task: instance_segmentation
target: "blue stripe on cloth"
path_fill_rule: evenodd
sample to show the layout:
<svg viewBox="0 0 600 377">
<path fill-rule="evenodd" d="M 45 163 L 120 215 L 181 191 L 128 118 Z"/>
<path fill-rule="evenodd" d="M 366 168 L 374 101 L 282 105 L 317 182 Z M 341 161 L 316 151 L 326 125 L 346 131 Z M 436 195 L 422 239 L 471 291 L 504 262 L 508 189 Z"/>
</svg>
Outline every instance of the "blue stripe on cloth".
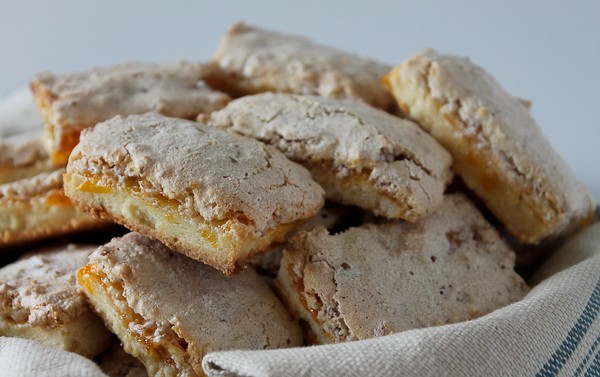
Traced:
<svg viewBox="0 0 600 377">
<path fill-rule="evenodd" d="M 573 377 L 579 377 L 583 371 L 589 361 L 589 360 L 594 354 L 599 344 L 600 346 L 600 335 L 599 335 L 588 352 L 575 372 L 575 373 Z"/>
<path fill-rule="evenodd" d="M 593 362 L 588 369 L 585 374 L 584 377 L 600 377 L 600 352 L 596 354 L 596 355 Z"/>
<path fill-rule="evenodd" d="M 582 313 L 576 321 L 574 325 L 569 331 L 566 337 L 559 347 L 537 373 L 535 377 L 552 377 L 557 375 L 579 345 L 579 344 L 598 315 L 600 308 L 600 279 L 599 279 Z"/>
</svg>

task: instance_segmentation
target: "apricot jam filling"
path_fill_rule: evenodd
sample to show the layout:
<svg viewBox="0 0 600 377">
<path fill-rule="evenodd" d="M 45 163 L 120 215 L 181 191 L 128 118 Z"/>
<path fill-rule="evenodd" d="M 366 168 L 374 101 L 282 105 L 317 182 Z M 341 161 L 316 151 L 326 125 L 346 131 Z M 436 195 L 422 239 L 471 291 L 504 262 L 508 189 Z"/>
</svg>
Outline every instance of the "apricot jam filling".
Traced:
<svg viewBox="0 0 600 377">
<path fill-rule="evenodd" d="M 171 355 L 164 345 L 154 341 L 157 328 L 156 324 L 147 321 L 130 307 L 123 296 L 123 285 L 118 282 L 114 282 L 109 280 L 105 273 L 99 270 L 96 265 L 88 264 L 78 270 L 77 275 L 77 280 L 86 291 L 93 295 L 95 288 L 99 287 L 105 292 L 106 296 L 111 302 L 111 306 L 122 321 L 122 327 L 127 331 L 129 336 L 145 348 L 147 354 L 154 360 L 171 365 L 176 365 Z M 171 346 L 180 348 L 181 352 L 186 352 L 180 345 L 186 343 L 184 339 L 178 338 L 170 341 Z M 115 301 L 120 301 L 124 305 L 117 305 Z M 132 331 L 132 328 L 141 329 L 141 331 Z M 112 296 L 109 292 L 114 292 Z"/>
</svg>

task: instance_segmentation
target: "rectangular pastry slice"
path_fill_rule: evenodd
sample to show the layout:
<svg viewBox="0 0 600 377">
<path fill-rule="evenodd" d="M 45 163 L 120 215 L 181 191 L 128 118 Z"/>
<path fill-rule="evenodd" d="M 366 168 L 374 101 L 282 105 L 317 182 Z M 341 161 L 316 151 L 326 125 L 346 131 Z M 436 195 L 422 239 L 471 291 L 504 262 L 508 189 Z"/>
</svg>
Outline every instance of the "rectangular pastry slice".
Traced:
<svg viewBox="0 0 600 377">
<path fill-rule="evenodd" d="M 520 299 L 528 291 L 525 282 L 513 269 L 515 256 L 492 227 L 466 198 L 460 194 L 446 196 L 440 209 L 416 223 L 394 222 L 351 228 L 342 233 L 330 236 L 324 228 L 296 234 L 290 241 L 284 251 L 276 284 L 290 310 L 309 324 L 311 342 L 328 343 L 365 339 L 413 329 L 459 322 L 475 318 Z"/>
<path fill-rule="evenodd" d="M 396 117 L 358 101 L 333 99 L 315 96 L 275 93 L 264 93 L 240 98 L 231 102 L 223 109 L 211 114 L 208 123 L 215 127 L 225 129 L 260 140 L 279 149 L 290 159 L 302 164 L 310 170 L 314 178 L 326 191 L 328 198 L 336 202 L 355 205 L 388 218 L 401 218 L 412 222 L 435 210 L 441 203 L 443 193 L 452 176 L 450 154 L 414 122 Z"/>
<path fill-rule="evenodd" d="M 176 62 L 148 63 L 133 62 L 102 68 L 97 68 L 84 72 L 58 76 L 47 73 L 40 74 L 31 81 L 31 86 L 45 122 L 46 131 L 45 144 L 54 163 L 58 166 L 66 164 L 69 154 L 78 142 L 80 131 L 117 115 L 139 114 L 151 111 L 156 111 L 174 117 L 191 119 L 201 113 L 208 113 L 225 105 L 229 100 L 228 96 L 199 84 L 205 70 L 203 64 L 192 62 L 180 61 Z"/>
<path fill-rule="evenodd" d="M 452 153 L 454 160 L 454 169 L 463 180 L 485 203 L 490 210 L 506 227 L 511 234 L 523 243 L 537 243 L 544 238 L 554 236 L 591 220 L 594 207 L 593 197 L 558 154 L 553 149 L 523 102 L 507 93 L 489 73 L 466 58 L 439 54 L 431 50 L 427 50 L 410 58 L 395 68 L 387 77 L 387 83 L 401 108 L 417 121 Z"/>
<path fill-rule="evenodd" d="M 107 221 L 97 219 L 79 210 L 64 194 L 62 176 L 65 169 L 59 169 L 52 172 L 39 174 L 33 177 L 0 185 L 0 246 L 31 241 L 38 239 L 96 227 L 106 225 Z"/>
<path fill-rule="evenodd" d="M 336 98 L 360 99 L 376 107 L 387 109 L 393 104 L 393 99 L 380 82 L 381 78 L 390 71 L 391 66 L 359 55 L 319 44 L 302 37 L 274 32 L 237 22 L 223 37 L 214 56 L 214 68 L 205 79 L 210 85 L 237 96 L 268 91 L 318 95 Z"/>
<path fill-rule="evenodd" d="M 113 219 L 129 228 L 161 241 L 173 249 L 230 274 L 243 267 L 253 255 L 267 248 L 271 243 L 282 240 L 288 231 L 316 215 L 324 203 L 324 192 L 312 179 L 309 172 L 301 166 L 288 160 L 280 153 L 259 142 L 191 121 L 166 117 L 155 113 L 125 117 L 116 117 L 84 132 L 80 142 L 71 155 L 65 177 L 65 191 L 84 211 Z"/>
<path fill-rule="evenodd" d="M 151 240 L 137 233 L 131 233 L 121 238 L 116 238 L 92 254 L 89 263 L 78 271 L 78 280 L 93 306 L 100 314 L 108 326 L 120 339 L 126 351 L 139 359 L 145 366 L 150 376 L 203 376 L 202 359 L 206 353 L 220 350 L 249 349 L 260 350 L 296 346 L 301 345 L 302 340 L 299 329 L 269 287 L 251 268 L 232 277 L 226 277 L 217 270 L 172 251 L 158 241 Z"/>
<path fill-rule="evenodd" d="M 34 176 L 40 173 L 52 171 L 56 169 L 50 160 L 49 156 L 42 143 L 41 138 L 41 132 L 35 131 L 15 135 L 4 138 L 0 138 L 0 184 L 6 183 Z"/>
<path fill-rule="evenodd" d="M 76 278 L 77 269 L 85 265 L 89 255 L 96 247 L 69 245 L 30 253 L 15 262 L 0 269 L 0 335 L 32 339 L 53 347 L 91 357 L 99 354 L 107 348 L 111 340 L 111 334 L 105 327 L 102 321 L 89 307 L 84 296 L 77 287 Z"/>
</svg>

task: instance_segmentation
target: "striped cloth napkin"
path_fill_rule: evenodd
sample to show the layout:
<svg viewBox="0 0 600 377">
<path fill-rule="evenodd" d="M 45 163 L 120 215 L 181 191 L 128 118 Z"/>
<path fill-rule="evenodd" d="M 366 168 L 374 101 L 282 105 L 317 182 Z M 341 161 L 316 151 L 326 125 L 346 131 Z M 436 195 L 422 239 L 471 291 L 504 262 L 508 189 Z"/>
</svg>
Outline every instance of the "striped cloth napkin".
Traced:
<svg viewBox="0 0 600 377">
<path fill-rule="evenodd" d="M 518 376 L 600 376 L 600 237 L 600 222 L 574 237 L 555 254 L 534 278 L 541 282 L 522 300 L 478 319 L 457 324 L 409 331 L 370 340 L 304 348 L 267 351 L 234 351 L 211 353 L 204 358 L 203 366 L 208 376 Z M 553 275 L 565 266 L 569 268 Z"/>
</svg>

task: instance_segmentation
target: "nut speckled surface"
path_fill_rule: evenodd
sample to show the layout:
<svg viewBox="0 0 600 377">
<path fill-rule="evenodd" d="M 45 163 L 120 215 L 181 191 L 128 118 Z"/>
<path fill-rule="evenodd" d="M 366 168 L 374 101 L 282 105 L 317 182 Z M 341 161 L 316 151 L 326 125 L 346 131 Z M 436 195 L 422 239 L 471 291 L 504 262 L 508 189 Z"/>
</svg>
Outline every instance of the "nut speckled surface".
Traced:
<svg viewBox="0 0 600 377">
<path fill-rule="evenodd" d="M 455 161 L 455 169 L 471 189 L 475 191 L 492 211 L 520 241 L 534 243 L 548 236 L 555 235 L 580 222 L 591 219 L 594 206 L 594 201 L 590 193 L 578 179 L 564 161 L 553 149 L 523 102 L 507 93 L 489 73 L 466 58 L 449 55 L 442 55 L 432 50 L 427 50 L 410 58 L 394 69 L 387 79 L 401 107 L 417 120 L 453 154 Z"/>
<path fill-rule="evenodd" d="M 238 95 L 269 91 L 320 95 L 329 97 L 361 99 L 377 107 L 386 108 L 393 104 L 393 99 L 380 84 L 380 80 L 392 67 L 359 55 L 319 44 L 303 37 L 274 32 L 237 22 L 223 37 L 214 57 L 216 68 L 207 78 L 207 82 L 234 92 Z"/>
<path fill-rule="evenodd" d="M 175 117 L 190 118 L 200 113 L 214 110 L 227 103 L 228 99 L 225 94 L 198 85 L 204 71 L 204 66 L 199 63 L 182 61 L 153 63 L 131 62 L 108 67 L 96 68 L 88 71 L 64 75 L 55 75 L 48 73 L 39 74 L 32 81 L 32 86 L 36 95 L 49 95 L 51 99 L 52 123 L 66 127 L 76 127 L 89 126 L 119 114 L 124 115 L 155 111 Z"/>
<path fill-rule="evenodd" d="M 301 345 L 301 338 L 298 329 L 274 294 L 252 268 L 230 278 L 214 269 L 171 251 L 159 242 L 151 240 L 137 233 L 131 233 L 123 237 L 115 239 L 92 254 L 89 262 L 106 275 L 106 283 L 117 283 L 123 288 L 119 293 L 125 301 L 115 304 L 128 306 L 142 317 L 145 322 L 131 325 L 129 331 L 143 333 L 144 323 L 155 325 L 154 342 L 161 342 L 161 337 L 175 336 L 173 331 L 187 342 L 187 351 L 195 368 L 199 368 L 203 355 L 212 351 L 232 349 L 260 349 L 285 347 Z M 116 310 L 111 308 L 99 308 L 99 310 Z"/>
<path fill-rule="evenodd" d="M 417 223 L 393 222 L 377 225 L 369 224 L 329 236 L 324 228 L 301 233 L 293 237 L 284 253 L 277 282 L 289 300 L 300 295 L 292 309 L 310 323 L 321 342 L 336 342 L 369 338 L 411 329 L 457 322 L 475 318 L 520 299 L 527 291 L 526 283 L 513 271 L 514 254 L 468 200 L 463 195 L 455 194 L 446 197 L 440 209 Z M 313 313 L 308 312 L 302 301 Z"/>
<path fill-rule="evenodd" d="M 273 150 L 259 142 L 194 122 L 167 117 L 154 113 L 124 117 L 116 117 L 100 124 L 83 134 L 81 141 L 72 154 L 67 169 L 68 174 L 92 174 L 101 179 L 103 174 L 123 180 L 129 177 L 146 180 L 150 186 L 145 188 L 149 194 L 156 193 L 179 202 L 182 211 L 191 214 L 199 214 L 207 221 L 228 219 L 241 214 L 247 218 L 258 232 L 283 224 L 307 218 L 317 213 L 323 204 L 323 192 L 303 167 L 286 159 L 279 151 Z"/>
<path fill-rule="evenodd" d="M 330 99 L 325 97 L 285 94 L 264 93 L 237 99 L 221 110 L 211 114 L 209 124 L 255 138 L 280 149 L 286 156 L 307 166 L 327 166 L 331 169 L 330 176 L 342 179 L 350 175 L 367 174 L 369 183 L 380 195 L 392 197 L 400 201 L 402 197 L 410 197 L 406 201 L 411 209 L 404 215 L 413 221 L 439 206 L 446 185 L 452 175 L 450 170 L 451 156 L 442 146 L 416 124 L 410 121 L 393 116 L 358 101 Z"/>
<path fill-rule="evenodd" d="M 4 317 L 18 323 L 26 323 L 30 326 L 55 327 L 74 320 L 84 312 L 88 311 L 84 296 L 80 293 L 76 285 L 76 270 L 85 264 L 90 253 L 94 250 L 96 246 L 78 247 L 73 245 L 44 252 L 27 255 L 16 262 L 0 269 L 0 309 Z"/>
<path fill-rule="evenodd" d="M 208 113 L 225 105 L 230 100 L 227 95 L 198 84 L 205 72 L 204 65 L 193 62 L 179 61 L 154 63 L 131 62 L 67 75 L 40 74 L 31 81 L 31 86 L 44 117 L 47 130 L 45 143 L 56 164 L 65 163 L 69 153 L 75 144 L 80 131 L 117 115 L 141 114 L 150 111 L 155 111 L 170 116 L 190 119 L 201 113 Z"/>
</svg>

